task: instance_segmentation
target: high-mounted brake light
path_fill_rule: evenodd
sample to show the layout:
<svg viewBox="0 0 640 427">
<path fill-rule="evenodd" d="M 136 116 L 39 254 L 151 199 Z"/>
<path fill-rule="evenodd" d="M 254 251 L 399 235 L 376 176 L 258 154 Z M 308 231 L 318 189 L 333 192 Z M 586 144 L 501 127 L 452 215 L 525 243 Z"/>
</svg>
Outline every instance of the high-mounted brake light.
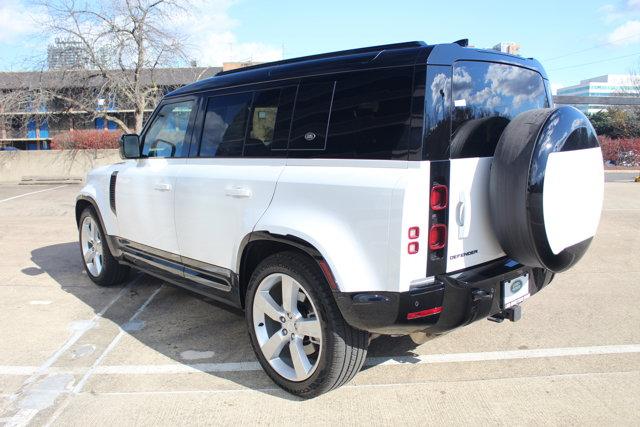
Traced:
<svg viewBox="0 0 640 427">
<path fill-rule="evenodd" d="M 437 211 L 442 210 L 446 208 L 448 204 L 448 189 L 446 185 L 437 184 L 432 187 L 430 195 L 430 206 L 433 211 Z"/>
<path fill-rule="evenodd" d="M 429 232 L 429 249 L 433 251 L 438 250 L 444 248 L 446 244 L 447 232 L 447 228 L 445 224 L 434 224 L 431 228 Z"/>
</svg>

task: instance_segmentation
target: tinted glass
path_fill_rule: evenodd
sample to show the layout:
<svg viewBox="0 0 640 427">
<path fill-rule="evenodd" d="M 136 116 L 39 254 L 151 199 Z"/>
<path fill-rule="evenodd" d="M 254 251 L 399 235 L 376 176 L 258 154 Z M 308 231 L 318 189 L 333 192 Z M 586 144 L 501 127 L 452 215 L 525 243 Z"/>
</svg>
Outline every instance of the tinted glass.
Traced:
<svg viewBox="0 0 640 427">
<path fill-rule="evenodd" d="M 293 86 L 280 89 L 273 89 L 256 92 L 254 98 L 249 118 L 249 128 L 244 150 L 244 157 L 262 157 L 285 156 L 290 127 L 294 99 L 297 87 Z"/>
<path fill-rule="evenodd" d="M 547 107 L 548 102 L 543 79 L 538 73 L 521 67 L 494 63 L 476 62 L 459 62 L 454 65 L 452 91 L 453 107 L 452 138 L 450 152 L 451 158 L 481 157 L 492 156 L 501 134 L 511 119 L 524 111 Z"/>
<path fill-rule="evenodd" d="M 412 90 L 412 67 L 400 68 L 355 73 L 339 77 L 337 81 L 331 112 L 327 146 L 321 157 L 372 159 L 396 159 L 400 151 L 406 156 L 406 139 L 408 135 L 408 121 L 410 114 Z"/>
<path fill-rule="evenodd" d="M 195 101 L 187 101 L 183 102 L 164 105 L 155 117 L 144 137 L 142 151 L 142 155 L 148 157 L 183 157 L 187 155 L 187 151 L 186 136 L 190 118 L 194 110 Z"/>
<path fill-rule="evenodd" d="M 449 149 L 451 133 L 451 67 L 445 66 L 429 65 L 427 68 L 427 77 L 424 100 L 425 108 L 424 133 L 423 159 L 428 160 L 444 160 L 449 158 Z"/>
<path fill-rule="evenodd" d="M 335 81 L 317 83 L 303 82 L 299 88 L 296 101 L 289 146 L 289 151 L 304 150 L 325 150 L 325 145 L 329 113 L 335 85 Z"/>
<path fill-rule="evenodd" d="M 238 94 L 217 96 L 208 99 L 199 152 L 199 157 L 238 157 L 242 156 L 245 132 L 247 125 L 247 117 L 252 97 L 252 92 Z"/>
</svg>

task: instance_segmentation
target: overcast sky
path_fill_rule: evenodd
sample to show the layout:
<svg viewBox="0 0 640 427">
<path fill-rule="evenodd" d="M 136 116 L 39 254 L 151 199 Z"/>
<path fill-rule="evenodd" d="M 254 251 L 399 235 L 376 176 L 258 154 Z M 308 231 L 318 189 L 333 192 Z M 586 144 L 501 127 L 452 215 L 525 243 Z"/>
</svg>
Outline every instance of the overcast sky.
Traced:
<svg viewBox="0 0 640 427">
<path fill-rule="evenodd" d="M 579 80 L 604 74 L 626 73 L 640 66 L 640 0 L 571 0 L 503 1 L 481 0 L 464 1 L 396 0 L 391 1 L 323 0 L 319 1 L 239 0 L 194 0 L 193 12 L 168 24 L 179 26 L 189 39 L 193 57 L 201 65 L 220 65 L 223 61 L 251 59 L 261 61 L 291 57 L 370 45 L 421 39 L 429 43 L 449 42 L 462 38 L 470 38 L 470 43 L 478 47 L 489 47 L 501 41 L 515 41 L 522 46 L 521 55 L 535 57 L 543 63 L 554 86 L 576 84 Z M 29 0 L 0 0 L 0 70 L 16 70 L 31 68 L 46 55 L 46 45 L 33 38 L 39 32 L 34 20 L 38 13 Z"/>
</svg>

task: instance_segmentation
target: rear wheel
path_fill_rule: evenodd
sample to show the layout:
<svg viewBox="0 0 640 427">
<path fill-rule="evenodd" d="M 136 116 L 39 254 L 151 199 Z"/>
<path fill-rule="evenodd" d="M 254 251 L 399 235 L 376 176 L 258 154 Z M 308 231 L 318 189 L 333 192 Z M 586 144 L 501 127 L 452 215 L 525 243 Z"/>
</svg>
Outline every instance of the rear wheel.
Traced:
<svg viewBox="0 0 640 427">
<path fill-rule="evenodd" d="M 100 286 L 111 286 L 122 282 L 126 276 L 129 270 L 128 266 L 120 264 L 111 254 L 102 228 L 95 212 L 92 208 L 88 207 L 82 213 L 80 217 L 79 238 L 81 254 L 85 270 L 93 282 Z"/>
<path fill-rule="evenodd" d="M 246 318 L 252 345 L 262 366 L 269 376 L 282 388 L 296 395 L 307 398 L 314 397 L 348 382 L 360 369 L 365 360 L 369 334 L 353 328 L 344 321 L 334 301 L 328 286 L 312 260 L 298 253 L 284 252 L 268 257 L 257 267 L 252 276 L 247 291 Z"/>
</svg>

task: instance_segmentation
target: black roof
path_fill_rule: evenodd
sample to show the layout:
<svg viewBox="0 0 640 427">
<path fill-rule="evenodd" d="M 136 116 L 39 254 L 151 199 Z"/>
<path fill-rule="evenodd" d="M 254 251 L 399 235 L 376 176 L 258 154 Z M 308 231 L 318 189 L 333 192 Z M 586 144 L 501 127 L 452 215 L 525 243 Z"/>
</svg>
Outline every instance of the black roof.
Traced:
<svg viewBox="0 0 640 427">
<path fill-rule="evenodd" d="M 166 96 L 177 96 L 209 90 L 293 78 L 385 67 L 414 65 L 420 63 L 449 65 L 458 60 L 479 60 L 506 63 L 533 69 L 539 72 L 546 78 L 546 74 L 538 61 L 502 53 L 497 51 L 472 48 L 466 47 L 466 39 L 454 43 L 431 45 L 418 41 L 382 45 L 314 55 L 266 63 L 253 66 L 220 72 L 214 76 L 188 85 L 171 92 Z"/>
</svg>

